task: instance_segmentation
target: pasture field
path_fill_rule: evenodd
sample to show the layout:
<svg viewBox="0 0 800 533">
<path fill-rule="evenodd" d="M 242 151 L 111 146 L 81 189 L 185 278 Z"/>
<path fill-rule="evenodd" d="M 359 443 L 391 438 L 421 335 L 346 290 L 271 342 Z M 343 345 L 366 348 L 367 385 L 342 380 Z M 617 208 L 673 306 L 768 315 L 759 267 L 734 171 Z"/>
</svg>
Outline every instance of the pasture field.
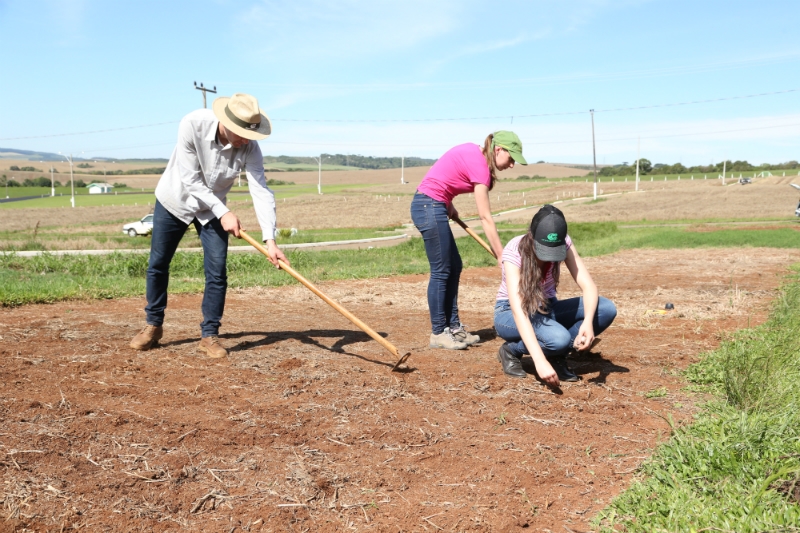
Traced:
<svg viewBox="0 0 800 533">
<path fill-rule="evenodd" d="M 797 204 L 795 192 L 789 185 L 793 177 L 760 179 L 750 185 L 721 186 L 718 180 L 640 183 L 640 192 L 634 192 L 632 182 L 602 183 L 598 190 L 600 195 L 613 195 L 592 203 L 593 183 L 574 181 L 519 182 L 515 181 L 499 181 L 490 197 L 493 212 L 502 213 L 497 219 L 517 221 L 522 226 L 529 222 L 534 206 L 556 201 L 569 220 L 574 222 L 613 221 L 634 224 L 695 223 L 754 221 L 784 222 L 793 225 L 793 211 Z M 120 239 L 122 224 L 139 219 L 150 211 L 154 202 L 153 194 L 89 195 L 76 200 L 76 209 L 69 208 L 69 197 L 58 197 L 0 204 L 0 249 L 11 250 L 116 249 L 143 246 L 142 239 Z M 293 185 L 272 186 L 276 196 L 279 228 L 297 228 L 301 232 L 331 228 L 368 228 L 397 227 L 410 224 L 409 206 L 417 183 L 387 183 L 387 171 L 364 171 L 356 173 L 368 181 L 323 185 L 323 195 L 316 194 L 316 182 L 309 183 L 299 180 Z M 228 205 L 249 229 L 259 227 L 245 185 L 230 194 Z M 474 200 L 465 195 L 456 198 L 455 203 L 463 219 L 477 215 Z M 83 204 L 97 202 L 94 208 Z"/>
<path fill-rule="evenodd" d="M 411 357 L 401 372 L 390 372 L 393 357 L 328 306 L 255 253 L 230 255 L 230 288 L 221 337 L 231 356 L 211 361 L 198 354 L 203 257 L 186 251 L 176 255 L 164 338 L 157 349 L 135 353 L 127 344 L 143 324 L 145 254 L 24 258 L 11 254 L 0 257 L 0 462 L 3 527 L 11 531 L 122 530 L 173 531 L 682 531 L 689 527 L 747 532 L 796 530 L 799 493 L 796 354 L 797 280 L 789 268 L 800 261 L 800 228 L 793 215 L 796 199 L 789 176 L 759 179 L 749 186 L 723 186 L 716 180 L 672 180 L 660 183 L 602 182 L 601 201 L 591 201 L 592 183 L 576 178 L 499 182 L 490 198 L 504 242 L 523 231 L 539 203 L 557 202 L 571 224 L 570 232 L 602 294 L 617 303 L 618 318 L 590 353 L 570 357 L 581 381 L 553 391 L 541 385 L 526 357 L 526 380 L 507 379 L 495 357 L 502 341 L 494 336 L 491 311 L 500 276 L 492 258 L 468 237 L 458 240 L 465 264 L 459 297 L 462 318 L 484 341 L 458 354 L 428 348 L 427 263 L 419 238 L 391 248 L 290 253 L 293 266 Z M 293 241 L 414 232 L 407 209 L 424 168 L 405 170 L 406 185 L 395 171 L 323 172 L 324 195 L 316 195 L 316 172 L 279 174 L 294 183 L 296 195 L 276 187 L 279 227 L 300 229 Z M 142 217 L 144 206 L 38 207 L 0 205 L 0 246 L 7 250 L 146 247 L 150 239 L 123 237 L 120 224 Z M 257 228 L 248 195 L 232 194 L 228 203 L 248 228 Z M 466 195 L 455 202 L 463 218 L 475 217 L 474 201 Z M 578 295 L 576 284 L 565 278 L 558 296 Z M 197 246 L 196 238 L 188 233 L 182 246 Z"/>
</svg>

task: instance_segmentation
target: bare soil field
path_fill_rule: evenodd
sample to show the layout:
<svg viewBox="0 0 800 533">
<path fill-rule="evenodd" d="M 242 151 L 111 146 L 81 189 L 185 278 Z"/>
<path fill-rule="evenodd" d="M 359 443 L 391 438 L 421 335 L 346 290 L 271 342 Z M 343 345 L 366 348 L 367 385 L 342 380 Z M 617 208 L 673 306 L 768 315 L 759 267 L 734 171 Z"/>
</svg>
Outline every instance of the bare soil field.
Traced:
<svg viewBox="0 0 800 533">
<path fill-rule="evenodd" d="M 0 159 L 0 172 L 21 182 L 28 178 L 35 179 L 41 176 L 49 177 L 51 165 L 55 170 L 54 178 L 63 184 L 68 184 L 70 180 L 70 167 L 67 161 L 42 162 L 23 160 Z M 323 171 L 323 183 L 333 185 L 361 183 L 380 184 L 400 184 L 401 169 L 376 170 L 361 169 L 350 171 Z M 81 178 L 87 183 L 91 180 L 103 179 L 103 175 L 89 174 L 85 172 L 106 172 L 136 170 L 148 168 L 166 167 L 166 162 L 90 162 L 79 161 L 73 167 L 73 174 L 76 180 Z M 549 178 L 556 178 L 587 175 L 588 171 L 562 165 L 544 163 L 525 166 L 519 165 L 500 174 L 502 179 L 515 178 L 521 175 L 537 175 Z M 161 174 L 132 174 L 130 175 L 106 175 L 105 180 L 110 183 L 121 182 L 132 188 L 154 189 Z M 277 179 L 294 182 L 298 184 L 317 184 L 319 179 L 318 172 L 267 172 L 267 178 Z M 420 182 L 429 167 L 410 167 L 403 170 L 403 178 L 414 186 Z M 24 167 L 33 167 L 40 170 L 35 172 L 5 170 L 11 166 Z M 92 168 L 84 169 L 76 167 L 80 163 L 89 163 Z"/>
<path fill-rule="evenodd" d="M 500 181 L 491 194 L 491 205 L 494 212 L 518 209 L 555 201 L 571 221 L 646 221 L 660 222 L 688 219 L 777 219 L 793 220 L 798 195 L 788 185 L 795 177 L 760 179 L 750 185 L 721 185 L 720 180 L 642 181 L 637 194 L 632 181 L 602 182 L 597 193 L 610 196 L 591 203 L 593 185 L 592 181 L 540 182 Z M 411 223 L 409 209 L 415 183 L 401 185 L 395 184 L 376 185 L 368 189 L 356 188 L 335 194 L 314 194 L 282 198 L 278 190 L 278 227 L 294 227 L 299 229 L 392 227 Z M 38 222 L 40 234 L 59 237 L 46 242 L 51 249 L 122 248 L 129 246 L 126 241 L 112 241 L 107 238 L 121 236 L 121 222 L 137 220 L 149 211 L 147 207 L 116 206 L 114 207 L 0 209 L 0 227 L 14 231 L 23 230 L 8 243 L 18 245 L 30 239 Z M 246 228 L 258 228 L 251 201 L 240 195 L 231 195 L 228 206 L 240 216 Z M 463 219 L 477 214 L 474 199 L 469 195 L 461 195 L 454 202 Z M 530 209 L 498 217 L 511 222 L 528 223 L 534 211 Z M 100 237 L 96 241 L 86 234 Z"/>
<path fill-rule="evenodd" d="M 551 391 L 530 375 L 523 381 L 505 377 L 495 356 L 501 343 L 492 333 L 492 305 L 499 278 L 495 268 L 465 270 L 459 303 L 465 320 L 485 341 L 461 353 L 427 349 L 426 276 L 321 284 L 321 288 L 412 356 L 403 372 L 389 372 L 393 361 L 381 347 L 302 287 L 249 289 L 229 295 L 222 337 L 231 354 L 226 360 L 208 360 L 194 351 L 199 338 L 200 295 L 171 297 L 162 346 L 148 352 L 134 352 L 126 346 L 143 322 L 143 298 L 96 302 L 70 302 L 0 310 L 0 499 L 2 532 L 123 531 L 324 531 L 589 531 L 591 518 L 630 483 L 638 467 L 671 432 L 665 418 L 688 423 L 700 398 L 683 391 L 679 372 L 735 329 L 760 323 L 788 265 L 800 259 L 800 250 L 709 250 L 629 251 L 586 261 L 602 292 L 616 302 L 620 315 L 592 352 L 571 361 L 582 381 Z M 564 281 L 561 297 L 576 293 L 573 282 Z M 676 304 L 670 315 L 657 314 L 667 300 Z"/>
</svg>

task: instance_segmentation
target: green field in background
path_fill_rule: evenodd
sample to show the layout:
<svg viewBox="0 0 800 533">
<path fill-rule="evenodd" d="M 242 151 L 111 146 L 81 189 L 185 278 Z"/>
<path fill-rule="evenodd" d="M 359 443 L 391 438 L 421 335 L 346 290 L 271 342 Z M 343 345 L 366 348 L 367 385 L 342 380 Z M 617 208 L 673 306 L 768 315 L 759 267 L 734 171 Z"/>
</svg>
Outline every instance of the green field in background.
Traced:
<svg viewBox="0 0 800 533">
<path fill-rule="evenodd" d="M 39 195 L 43 197 L 4 203 L 0 203 L 0 209 L 43 208 L 50 208 L 71 207 L 70 200 L 71 196 L 69 187 L 56 188 L 56 197 L 50 197 L 50 188 L 32 187 L 11 187 L 9 191 L 9 197 L 19 197 Z M 146 189 L 141 193 L 134 192 L 135 190 L 128 188 L 126 194 L 89 194 L 87 189 L 76 189 L 76 207 L 109 206 L 125 206 L 154 204 L 155 200 L 154 191 Z M 317 184 L 287 184 L 268 186 L 274 192 L 276 199 L 288 198 L 306 194 L 318 194 Z M 372 184 L 345 184 L 327 185 L 323 183 L 322 190 L 323 194 L 344 194 L 348 191 L 357 191 L 376 186 Z M 233 187 L 228 196 L 229 202 L 241 201 L 245 198 L 250 198 L 247 185 Z M 280 179 L 284 181 L 291 181 L 291 175 L 282 175 L 278 177 L 268 176 L 268 179 Z"/>
<path fill-rule="evenodd" d="M 104 256 L 45 256 L 31 258 L 19 257 L 13 254 L 0 255 L 0 305 L 5 306 L 79 298 L 102 298 L 131 296 L 143 293 L 147 255 L 117 253 Z M 748 230 L 728 229 L 710 232 L 698 232 L 672 227 L 620 228 L 613 222 L 601 223 L 574 223 L 570 225 L 570 234 L 582 256 L 598 256 L 626 249 L 643 248 L 665 249 L 711 247 L 765 247 L 800 248 L 800 232 L 787 228 Z M 429 268 L 421 238 L 413 238 L 397 246 L 367 250 L 307 251 L 289 251 L 287 255 L 293 263 L 299 262 L 303 274 L 313 281 L 332 279 L 359 279 L 428 272 Z M 229 259 L 229 277 L 231 285 L 237 287 L 283 285 L 294 281 L 275 269 L 265 269 L 264 259 L 255 254 L 230 254 Z M 172 265 L 173 279 L 170 286 L 171 292 L 202 292 L 203 286 L 202 253 L 178 252 L 181 259 Z M 495 264 L 494 259 L 470 237 L 457 239 L 465 268 Z M 504 243 L 524 231 L 501 231 L 501 239 Z M 375 228 L 362 233 L 384 236 L 393 228 Z M 329 230 L 322 230 L 315 236 L 324 241 L 335 235 Z M 344 230 L 338 237 L 355 234 L 350 230 Z M 143 248 L 150 239 L 140 239 Z M 189 234 L 185 239 L 197 239 Z"/>
</svg>

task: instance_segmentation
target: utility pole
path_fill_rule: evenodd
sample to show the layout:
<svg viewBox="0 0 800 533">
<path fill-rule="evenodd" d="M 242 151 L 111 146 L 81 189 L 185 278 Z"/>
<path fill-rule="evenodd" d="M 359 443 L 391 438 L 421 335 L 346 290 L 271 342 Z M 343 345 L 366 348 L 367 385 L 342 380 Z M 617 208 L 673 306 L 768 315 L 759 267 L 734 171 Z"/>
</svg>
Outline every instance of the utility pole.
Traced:
<svg viewBox="0 0 800 533">
<path fill-rule="evenodd" d="M 313 157 L 312 155 L 312 159 L 314 159 L 318 161 L 319 174 L 318 175 L 318 194 L 322 196 L 321 185 L 321 163 L 323 159 L 323 154 L 320 154 L 319 158 Z M 325 156 L 328 157 L 332 157 L 330 156 Z"/>
<path fill-rule="evenodd" d="M 73 162 L 72 155 L 71 153 L 68 159 L 70 166 L 71 188 L 71 202 L 72 208 L 75 208 L 74 184 L 73 166 Z"/>
<path fill-rule="evenodd" d="M 401 157 L 401 184 L 405 184 L 404 177 L 404 153 Z"/>
<path fill-rule="evenodd" d="M 51 178 L 51 197 L 54 197 L 55 195 L 54 176 L 53 177 L 54 169 L 51 163 L 51 170 L 50 168 Z"/>
<path fill-rule="evenodd" d="M 635 191 L 638 191 L 639 178 L 640 160 L 640 136 L 637 142 L 637 153 L 636 172 L 635 187 Z"/>
<path fill-rule="evenodd" d="M 216 86 L 213 86 L 213 89 L 209 89 L 204 87 L 202 81 L 199 87 L 196 82 L 195 80 L 194 85 L 195 89 L 199 90 L 203 92 L 203 107 L 207 109 L 206 94 L 208 92 L 215 94 L 216 94 Z"/>
<path fill-rule="evenodd" d="M 63 157 L 69 162 L 70 166 L 71 193 L 71 205 L 74 209 L 75 205 L 74 184 L 73 166 L 73 162 L 72 153 L 68 157 L 60 152 L 58 153 Z"/>
<path fill-rule="evenodd" d="M 597 182 L 598 178 L 597 174 L 596 161 L 595 136 L 593 115 L 594 111 L 592 108 L 590 111 L 591 117 L 592 129 L 593 151 L 594 180 L 594 200 L 598 199 L 597 198 Z"/>
<path fill-rule="evenodd" d="M 722 179 L 722 183 L 723 187 L 725 185 L 725 181 L 726 167 L 727 160 L 726 159 L 723 163 L 723 170 Z"/>
</svg>

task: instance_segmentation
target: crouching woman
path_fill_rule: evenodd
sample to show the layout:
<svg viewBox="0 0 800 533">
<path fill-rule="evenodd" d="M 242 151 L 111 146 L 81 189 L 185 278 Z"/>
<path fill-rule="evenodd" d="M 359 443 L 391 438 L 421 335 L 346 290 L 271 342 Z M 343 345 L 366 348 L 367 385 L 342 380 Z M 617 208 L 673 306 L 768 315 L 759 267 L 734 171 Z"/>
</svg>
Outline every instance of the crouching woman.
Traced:
<svg viewBox="0 0 800 533">
<path fill-rule="evenodd" d="M 552 205 L 545 205 L 534 215 L 527 234 L 513 238 L 505 247 L 502 256 L 502 281 L 498 292 L 494 315 L 494 326 L 499 336 L 506 341 L 499 349 L 498 358 L 506 375 L 521 378 L 527 376 L 520 361 L 523 355 L 531 354 L 538 376 L 549 386 L 558 386 L 560 381 L 571 382 L 578 381 L 578 376 L 567 366 L 566 357 L 571 350 L 584 351 L 591 347 L 596 337 L 610 326 L 616 316 L 616 307 L 611 301 L 598 295 L 598 290 L 567 232 L 567 224 L 562 212 Z M 582 296 L 559 301 L 557 294 L 562 260 L 582 292 Z"/>
</svg>

